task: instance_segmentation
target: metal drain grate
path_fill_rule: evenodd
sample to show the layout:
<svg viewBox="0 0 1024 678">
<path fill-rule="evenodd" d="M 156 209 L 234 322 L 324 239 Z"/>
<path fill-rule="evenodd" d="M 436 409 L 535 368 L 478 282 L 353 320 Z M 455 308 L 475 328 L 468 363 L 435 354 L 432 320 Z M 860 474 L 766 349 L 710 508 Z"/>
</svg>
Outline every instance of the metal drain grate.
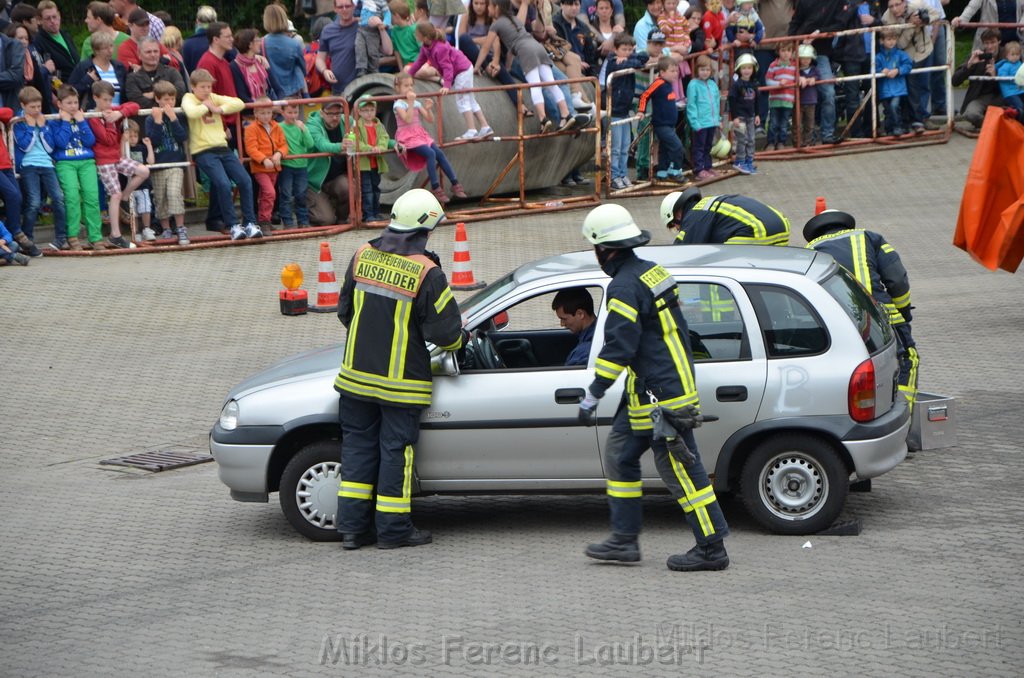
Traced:
<svg viewBox="0 0 1024 678">
<path fill-rule="evenodd" d="M 180 447 L 151 451 L 100 461 L 100 465 L 124 466 L 138 468 L 154 472 L 158 472 L 213 461 L 212 455 L 200 452 L 193 448 Z"/>
</svg>

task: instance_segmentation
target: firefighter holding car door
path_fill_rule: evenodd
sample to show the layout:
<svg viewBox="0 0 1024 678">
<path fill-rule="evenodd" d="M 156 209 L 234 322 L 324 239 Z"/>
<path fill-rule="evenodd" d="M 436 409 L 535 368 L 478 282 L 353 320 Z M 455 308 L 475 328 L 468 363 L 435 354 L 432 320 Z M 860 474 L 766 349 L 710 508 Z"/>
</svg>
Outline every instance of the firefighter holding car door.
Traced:
<svg viewBox="0 0 1024 678">
<path fill-rule="evenodd" d="M 411 519 L 411 494 L 414 448 L 418 440 L 421 411 L 431 403 L 432 383 L 430 356 L 424 342 L 431 342 L 447 352 L 461 348 L 463 335 L 460 312 L 436 256 L 425 248 L 429 234 L 444 216 L 440 203 L 429 191 L 414 188 L 401 196 L 393 206 L 390 223 L 380 237 L 360 247 L 352 258 L 339 295 L 338 317 L 348 330 L 340 371 L 333 386 L 340 394 L 339 413 L 344 449 L 342 458 L 337 521 L 343 548 L 350 551 L 376 542 L 379 549 L 424 545 L 433 541 L 430 532 L 415 528 Z"/>
<path fill-rule="evenodd" d="M 624 396 L 616 411 L 604 452 L 612 535 L 602 543 L 589 545 L 584 552 L 593 559 L 635 563 L 641 559 L 638 540 L 642 522 L 641 455 L 649 448 L 653 449 L 656 466 L 668 489 L 680 505 L 698 543 L 687 553 L 670 556 L 666 566 L 675 571 L 722 570 L 730 564 L 723 542 L 729 529 L 701 460 L 692 431 L 684 427 L 675 443 L 684 452 L 678 455 L 665 439 L 655 435 L 655 413 L 686 414 L 696 420 L 699 401 L 693 370 L 687 325 L 681 311 L 675 279 L 661 266 L 639 258 L 633 250 L 649 242 L 650 234 L 639 229 L 628 210 L 617 204 L 604 204 L 591 211 L 583 222 L 583 235 L 593 246 L 601 269 L 613 278 L 608 287 L 604 345 L 597 359 L 594 379 L 580 405 L 579 419 L 587 425 L 595 425 L 597 404 L 623 371 L 627 372 Z"/>
</svg>

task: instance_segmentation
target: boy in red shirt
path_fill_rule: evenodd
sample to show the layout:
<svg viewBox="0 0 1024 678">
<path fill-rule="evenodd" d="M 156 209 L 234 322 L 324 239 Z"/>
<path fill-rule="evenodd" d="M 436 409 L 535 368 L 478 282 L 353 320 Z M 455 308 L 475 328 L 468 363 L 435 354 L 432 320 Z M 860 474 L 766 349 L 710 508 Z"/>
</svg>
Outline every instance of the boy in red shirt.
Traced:
<svg viewBox="0 0 1024 678">
<path fill-rule="evenodd" d="M 130 211 L 129 200 L 136 188 L 149 178 L 149 168 L 122 155 L 122 133 L 123 119 L 138 114 L 139 105 L 128 102 L 116 107 L 112 105 L 114 89 L 110 83 L 101 80 L 93 83 L 92 93 L 96 106 L 96 111 L 102 113 L 102 117 L 90 118 L 88 122 L 96 140 L 93 149 L 100 181 L 106 192 L 108 200 L 108 212 L 110 219 L 110 243 L 120 248 L 129 248 L 129 243 L 120 233 L 120 211 Z M 129 178 L 123 194 L 120 186 L 119 173 Z"/>
</svg>

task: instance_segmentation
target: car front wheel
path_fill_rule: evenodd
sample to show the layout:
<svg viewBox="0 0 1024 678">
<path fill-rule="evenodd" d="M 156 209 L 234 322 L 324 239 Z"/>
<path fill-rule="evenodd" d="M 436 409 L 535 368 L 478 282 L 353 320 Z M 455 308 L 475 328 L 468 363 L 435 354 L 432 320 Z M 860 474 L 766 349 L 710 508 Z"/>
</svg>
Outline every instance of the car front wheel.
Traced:
<svg viewBox="0 0 1024 678">
<path fill-rule="evenodd" d="M 740 492 L 745 506 L 758 523 L 777 534 L 811 534 L 826 529 L 835 521 L 843 508 L 848 491 L 848 472 L 834 448 L 826 442 L 813 436 L 801 434 L 785 434 L 772 437 L 758 445 L 745 463 L 740 478 Z"/>
<path fill-rule="evenodd" d="M 300 533 L 313 541 L 339 541 L 341 536 L 336 529 L 337 496 L 341 475 L 341 443 L 336 440 L 325 440 L 315 442 L 302 448 L 287 464 L 280 479 L 279 496 L 282 510 L 290 524 Z"/>
</svg>

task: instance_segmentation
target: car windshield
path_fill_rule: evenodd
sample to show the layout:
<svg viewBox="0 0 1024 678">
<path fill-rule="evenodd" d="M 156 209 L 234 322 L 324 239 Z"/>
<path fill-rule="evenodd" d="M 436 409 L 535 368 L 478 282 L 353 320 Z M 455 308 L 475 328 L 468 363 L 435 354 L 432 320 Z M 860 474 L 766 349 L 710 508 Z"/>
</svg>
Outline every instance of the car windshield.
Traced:
<svg viewBox="0 0 1024 678">
<path fill-rule="evenodd" d="M 488 305 L 497 299 L 508 293 L 511 289 L 515 287 L 514 275 L 510 273 L 495 282 L 469 297 L 469 298 L 459 304 L 464 324 L 475 313 L 477 309 Z"/>
<path fill-rule="evenodd" d="M 886 347 L 892 339 L 893 335 L 891 326 L 879 306 L 858 281 L 844 268 L 838 267 L 837 272 L 821 283 L 826 290 L 844 309 L 854 323 L 869 353 L 874 355 Z"/>
</svg>

